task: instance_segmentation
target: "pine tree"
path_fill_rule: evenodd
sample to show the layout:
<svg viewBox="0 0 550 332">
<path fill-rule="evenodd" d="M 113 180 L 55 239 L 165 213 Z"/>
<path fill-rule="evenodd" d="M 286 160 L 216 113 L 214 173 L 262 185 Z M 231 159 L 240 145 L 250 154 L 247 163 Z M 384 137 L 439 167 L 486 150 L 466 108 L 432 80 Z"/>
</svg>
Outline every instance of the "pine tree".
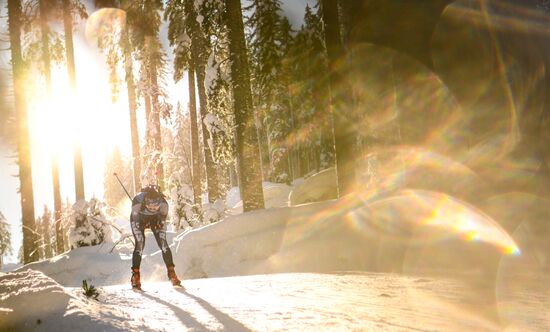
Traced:
<svg viewBox="0 0 550 332">
<path fill-rule="evenodd" d="M 194 66 L 199 100 L 200 121 L 202 130 L 203 143 L 209 202 L 214 202 L 219 196 L 218 180 L 212 152 L 213 148 L 213 139 L 210 132 L 207 128 L 205 122 L 208 115 L 208 106 L 205 82 L 205 66 L 208 55 L 208 48 L 209 44 L 206 36 L 201 30 L 199 20 L 205 18 L 199 18 L 194 1 L 190 0 L 184 0 L 185 7 L 186 21 L 189 25 L 188 31 L 191 39 L 191 60 Z"/>
<path fill-rule="evenodd" d="M 195 203 L 194 193 L 192 189 L 187 183 L 191 183 L 192 171 L 192 163 L 189 151 L 191 145 L 189 133 L 190 121 L 183 113 L 180 105 L 178 105 L 173 133 L 173 135 L 169 141 L 173 142 L 172 149 L 172 154 L 166 165 L 170 175 L 168 178 L 168 187 L 170 194 L 171 204 L 170 209 L 172 221 L 176 230 L 179 230 L 197 224 L 200 220 L 200 213 L 201 203 Z"/>
<path fill-rule="evenodd" d="M 118 79 L 116 72 L 122 56 L 129 102 L 133 165 L 133 172 L 134 192 L 141 187 L 142 180 L 148 182 L 163 181 L 164 173 L 162 160 L 163 156 L 161 125 L 161 119 L 169 119 L 172 107 L 166 101 L 166 95 L 162 82 L 164 75 L 164 55 L 158 36 L 158 32 L 160 28 L 160 16 L 159 12 L 163 7 L 163 2 L 159 0 L 143 0 L 139 1 L 127 0 L 95 0 L 95 6 L 100 7 L 115 7 L 125 11 L 125 20 L 117 30 L 105 34 L 100 46 L 107 54 L 108 63 L 111 70 L 111 81 L 113 88 L 114 98 L 116 98 Z M 144 151 L 140 150 L 136 116 L 137 104 L 137 99 L 143 97 L 146 119 L 146 143 Z M 139 64 L 139 72 L 136 85 L 134 78 L 133 70 L 134 64 Z M 143 155 L 144 168 L 141 161 Z"/>
<path fill-rule="evenodd" d="M 11 241 L 11 237 L 8 223 L 1 211 L 0 213 L 0 268 L 2 267 L 3 263 L 3 258 L 6 254 L 10 254 L 12 250 Z"/>
<path fill-rule="evenodd" d="M 76 93 L 76 69 L 74 56 L 73 35 L 73 17 L 76 13 L 83 19 L 88 17 L 85 7 L 80 1 L 68 0 L 62 0 L 62 6 L 64 27 L 65 43 L 67 69 L 70 83 L 74 93 Z M 75 194 L 76 200 L 83 199 L 85 198 L 84 189 L 84 181 L 82 160 L 81 149 L 79 145 L 76 145 L 74 151 L 74 162 L 75 184 Z M 61 234 L 56 233 L 57 238 L 57 242 L 60 247 L 58 249 L 62 248 L 62 238 Z"/>
<path fill-rule="evenodd" d="M 192 169 L 192 183 L 194 203 L 199 205 L 201 201 L 201 171 L 200 162 L 199 139 L 197 120 L 197 111 L 195 83 L 195 68 L 190 56 L 191 50 L 191 39 L 187 31 L 187 27 L 183 1 L 173 1 L 167 3 L 164 19 L 168 21 L 168 39 L 171 45 L 174 49 L 174 79 L 177 83 L 183 76 L 183 71 L 187 68 L 188 76 L 189 112 L 191 149 Z"/>
<path fill-rule="evenodd" d="M 252 78 L 255 104 L 259 110 L 260 121 L 266 130 L 270 164 L 269 179 L 275 182 L 290 182 L 290 176 L 288 154 L 287 139 L 290 129 L 288 123 L 289 114 L 288 106 L 285 102 L 287 93 L 283 78 L 283 73 L 281 69 L 285 50 L 289 39 L 290 31 L 288 22 L 283 19 L 281 12 L 281 4 L 279 0 L 253 0 L 248 10 L 253 10 L 253 13 L 247 21 L 248 26 L 252 32 L 249 39 L 252 69 Z"/>
<path fill-rule="evenodd" d="M 55 8 L 55 3 L 48 2 L 45 0 L 38 0 L 38 4 L 41 39 L 41 55 L 43 74 L 45 78 L 47 98 L 51 98 L 51 71 L 50 38 L 49 36 L 50 32 L 50 28 L 48 22 L 50 15 Z M 61 216 L 61 199 L 59 175 L 57 156 L 55 154 L 52 158 L 52 177 L 53 187 L 54 209 L 54 215 L 56 220 Z"/>
<path fill-rule="evenodd" d="M 311 83 L 311 96 L 315 111 L 314 118 L 319 120 L 315 127 L 318 132 L 319 141 L 318 144 L 319 148 L 317 161 L 321 169 L 333 166 L 335 157 L 334 144 L 333 125 L 328 96 L 330 95 L 329 90 L 327 73 L 329 69 L 324 37 L 323 23 L 320 10 L 322 6 L 318 6 L 317 12 L 305 16 L 305 26 L 309 41 L 307 58 L 311 60 L 310 69 L 308 78 Z"/>
<path fill-rule="evenodd" d="M 331 102 L 334 125 L 335 144 L 338 190 L 339 197 L 352 192 L 355 185 L 355 173 L 354 160 L 355 141 L 353 136 L 349 131 L 353 126 L 348 117 L 348 112 L 341 108 L 352 100 L 348 95 L 351 92 L 347 88 L 340 69 L 337 64 L 339 60 L 343 58 L 344 50 L 341 39 L 338 6 L 336 1 L 322 0 L 322 9 L 326 44 L 329 63 L 329 81 L 331 97 Z"/>
<path fill-rule="evenodd" d="M 27 263 L 38 260 L 38 254 L 34 247 L 35 237 L 32 231 L 34 228 L 34 197 L 33 193 L 30 142 L 28 127 L 25 90 L 25 67 L 23 61 L 21 47 L 21 31 L 22 23 L 21 2 L 18 0 L 8 0 L 8 18 L 13 79 L 15 107 L 16 111 L 16 120 L 18 131 L 18 136 L 17 147 L 19 171 L 21 204 L 22 214 L 23 240 L 22 252 L 23 254 L 23 262 Z"/>
<path fill-rule="evenodd" d="M 230 83 L 230 72 L 228 30 L 224 22 L 225 5 L 218 1 L 204 1 L 198 8 L 198 20 L 209 46 L 209 54 L 206 64 L 205 87 L 208 106 L 208 114 L 203 118 L 203 122 L 211 138 L 211 150 L 218 174 L 218 186 L 220 192 L 224 192 L 230 188 L 231 184 L 228 174 L 236 174 L 235 133 L 235 126 L 232 93 Z"/>
<path fill-rule="evenodd" d="M 329 91 L 327 81 L 328 64 L 326 58 L 326 50 L 324 46 L 324 36 L 320 17 L 307 5 L 304 17 L 304 23 L 293 38 L 285 59 L 285 71 L 289 72 L 289 89 L 290 101 L 293 105 L 291 117 L 293 125 L 293 133 L 289 140 L 294 143 L 293 157 L 294 165 L 294 178 L 300 177 L 334 165 L 334 143 L 332 129 L 332 121 L 328 101 Z"/>
<path fill-rule="evenodd" d="M 169 119 L 172 107 L 166 101 L 166 95 L 162 82 L 164 75 L 165 56 L 159 38 L 159 34 L 161 19 L 160 12 L 163 8 L 163 0 L 141 0 L 137 1 L 124 1 L 127 23 L 130 28 L 130 41 L 136 51 L 136 57 L 140 62 L 139 78 L 137 87 L 139 93 L 144 98 L 145 112 L 147 122 L 146 131 L 147 140 L 144 158 L 145 164 L 142 176 L 146 182 L 155 182 L 155 178 L 161 185 L 164 181 L 163 154 L 161 126 L 161 118 Z"/>
<path fill-rule="evenodd" d="M 71 249 L 82 247 L 100 245 L 98 244 L 112 242 L 111 233 L 111 223 L 107 218 L 104 212 L 104 204 L 100 202 L 95 198 L 91 198 L 89 202 L 81 200 L 75 203 L 72 208 L 71 225 L 69 232 L 69 241 Z"/>
<path fill-rule="evenodd" d="M 58 248 L 57 254 L 59 255 L 65 251 L 70 250 L 69 235 L 69 231 L 68 231 L 71 227 L 73 210 L 72 205 L 67 198 L 65 202 L 62 207 L 61 223 L 60 228 L 61 226 L 61 232 L 63 236 L 63 247 L 60 251 Z"/>
<path fill-rule="evenodd" d="M 37 226 L 39 230 L 40 242 L 40 257 L 43 259 L 47 259 L 53 257 L 54 247 L 55 249 L 55 244 L 52 240 L 53 238 L 51 233 L 52 225 L 52 213 L 45 204 L 42 215 L 37 219 Z"/>
<path fill-rule="evenodd" d="M 238 172 L 241 195 L 243 202 L 243 211 L 249 211 L 264 208 L 264 201 L 262 185 L 261 166 L 257 141 L 257 135 L 254 124 L 254 119 L 247 51 L 245 42 L 244 29 L 240 0 L 227 0 L 226 5 L 226 14 L 225 21 L 228 27 L 228 33 L 231 69 L 231 81 L 233 93 L 236 131 L 236 148 L 238 163 Z"/>
<path fill-rule="evenodd" d="M 183 68 L 187 67 L 190 76 L 189 79 L 190 95 L 194 97 L 194 87 L 192 74 L 196 75 L 196 82 L 199 99 L 199 108 L 201 128 L 202 130 L 203 146 L 209 201 L 212 202 L 219 198 L 218 178 L 216 171 L 216 167 L 212 153 L 214 140 L 210 133 L 205 126 L 205 120 L 209 112 L 208 108 L 207 93 L 205 85 L 205 71 L 206 59 L 208 58 L 209 40 L 201 27 L 204 17 L 198 14 L 199 9 L 194 1 L 190 0 L 174 1 L 169 2 L 165 16 L 169 21 L 169 39 L 172 46 L 176 46 L 175 53 L 176 58 L 175 65 L 175 69 L 176 73 L 181 73 Z M 190 105 L 192 112 L 194 104 Z M 203 2 L 202 5 L 209 2 Z"/>
</svg>

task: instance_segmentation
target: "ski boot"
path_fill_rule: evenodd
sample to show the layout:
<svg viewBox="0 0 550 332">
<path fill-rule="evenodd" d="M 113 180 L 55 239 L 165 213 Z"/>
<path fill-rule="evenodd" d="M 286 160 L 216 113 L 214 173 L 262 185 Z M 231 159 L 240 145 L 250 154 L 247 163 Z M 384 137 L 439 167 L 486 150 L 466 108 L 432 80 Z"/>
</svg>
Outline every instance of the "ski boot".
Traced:
<svg viewBox="0 0 550 332">
<path fill-rule="evenodd" d="M 175 267 L 174 265 L 170 265 L 168 266 L 167 267 L 167 275 L 169 279 L 174 287 L 181 287 L 181 282 L 178 278 L 175 272 Z"/>
<path fill-rule="evenodd" d="M 140 272 L 139 268 L 136 268 L 132 267 L 132 274 L 131 281 L 132 289 L 137 290 L 141 290 L 140 276 Z"/>
</svg>

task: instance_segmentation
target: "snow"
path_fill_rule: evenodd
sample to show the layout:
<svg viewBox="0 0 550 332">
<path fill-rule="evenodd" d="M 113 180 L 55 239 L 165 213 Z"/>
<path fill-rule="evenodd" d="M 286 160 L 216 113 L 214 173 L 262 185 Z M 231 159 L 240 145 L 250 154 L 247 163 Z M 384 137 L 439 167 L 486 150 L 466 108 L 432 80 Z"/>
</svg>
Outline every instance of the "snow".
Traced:
<svg viewBox="0 0 550 332">
<path fill-rule="evenodd" d="M 265 208 L 284 207 L 289 205 L 288 198 L 291 192 L 292 188 L 285 184 L 268 182 L 264 181 L 262 184 L 265 203 Z M 226 196 L 226 204 L 228 208 L 228 214 L 233 215 L 243 213 L 243 205 L 238 187 L 233 187 L 228 192 Z"/>
<path fill-rule="evenodd" d="M 291 196 L 289 197 L 290 205 L 296 205 L 324 200 L 337 198 L 336 173 L 334 166 L 313 175 L 305 179 L 300 179 L 300 182 L 296 182 L 296 187 L 292 192 Z"/>
<path fill-rule="evenodd" d="M 328 172 L 294 182 L 295 187 L 264 182 L 264 192 L 271 207 L 264 210 L 230 215 L 221 221 L 195 230 L 168 234 L 178 275 L 183 279 L 184 289 L 173 289 L 167 280 L 162 258 L 151 233 L 147 232 L 142 268 L 143 293 L 132 292 L 129 285 L 132 245 L 130 240 L 97 246 L 78 248 L 47 260 L 26 265 L 6 274 L 0 274 L 0 330 L 17 331 L 220 331 L 346 331 L 353 330 L 426 331 L 458 331 L 473 330 L 496 331 L 544 331 L 550 326 L 547 245 L 545 202 L 525 195 L 513 194 L 495 197 L 479 208 L 442 192 L 406 189 L 379 197 L 368 191 L 334 199 L 290 206 L 289 197 L 327 186 Z M 516 214 L 506 215 L 501 205 L 526 209 L 514 232 L 508 232 L 508 222 L 497 223 L 491 216 L 507 219 L 517 219 Z M 240 203 L 237 187 L 228 192 L 226 202 L 236 214 Z M 83 279 L 96 287 L 100 294 L 97 300 L 85 296 L 81 287 Z M 533 218 L 527 211 L 538 208 Z"/>
</svg>

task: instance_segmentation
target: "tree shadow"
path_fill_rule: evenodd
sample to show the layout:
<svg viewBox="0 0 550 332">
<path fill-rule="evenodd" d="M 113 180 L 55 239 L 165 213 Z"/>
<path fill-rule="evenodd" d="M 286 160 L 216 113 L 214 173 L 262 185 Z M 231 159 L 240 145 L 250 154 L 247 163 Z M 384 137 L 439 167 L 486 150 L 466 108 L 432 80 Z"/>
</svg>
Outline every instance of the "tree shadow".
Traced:
<svg viewBox="0 0 550 332">
<path fill-rule="evenodd" d="M 146 293 L 144 293 L 141 295 L 157 302 L 169 308 L 174 312 L 176 316 L 187 328 L 191 329 L 196 328 L 202 331 L 209 331 L 208 327 L 202 324 L 198 321 L 189 313 L 183 310 L 179 307 L 175 305 L 160 299 L 159 298 Z"/>
<path fill-rule="evenodd" d="M 240 322 L 234 319 L 230 316 L 220 311 L 214 307 L 209 303 L 203 299 L 187 292 L 185 289 L 177 289 L 177 291 L 185 295 L 194 300 L 213 316 L 224 326 L 224 330 L 231 331 L 252 331 Z"/>
</svg>

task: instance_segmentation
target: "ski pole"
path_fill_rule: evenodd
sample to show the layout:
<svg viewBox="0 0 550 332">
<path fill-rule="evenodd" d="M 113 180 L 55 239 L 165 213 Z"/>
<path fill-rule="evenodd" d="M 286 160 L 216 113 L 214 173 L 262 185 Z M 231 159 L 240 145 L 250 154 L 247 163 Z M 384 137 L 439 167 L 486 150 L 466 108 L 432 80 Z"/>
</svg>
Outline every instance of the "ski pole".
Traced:
<svg viewBox="0 0 550 332">
<path fill-rule="evenodd" d="M 113 173 L 113 174 L 117 179 L 120 184 L 128 196 L 131 201 L 132 201 L 132 198 L 123 184 L 118 176 L 116 172 Z"/>
</svg>

